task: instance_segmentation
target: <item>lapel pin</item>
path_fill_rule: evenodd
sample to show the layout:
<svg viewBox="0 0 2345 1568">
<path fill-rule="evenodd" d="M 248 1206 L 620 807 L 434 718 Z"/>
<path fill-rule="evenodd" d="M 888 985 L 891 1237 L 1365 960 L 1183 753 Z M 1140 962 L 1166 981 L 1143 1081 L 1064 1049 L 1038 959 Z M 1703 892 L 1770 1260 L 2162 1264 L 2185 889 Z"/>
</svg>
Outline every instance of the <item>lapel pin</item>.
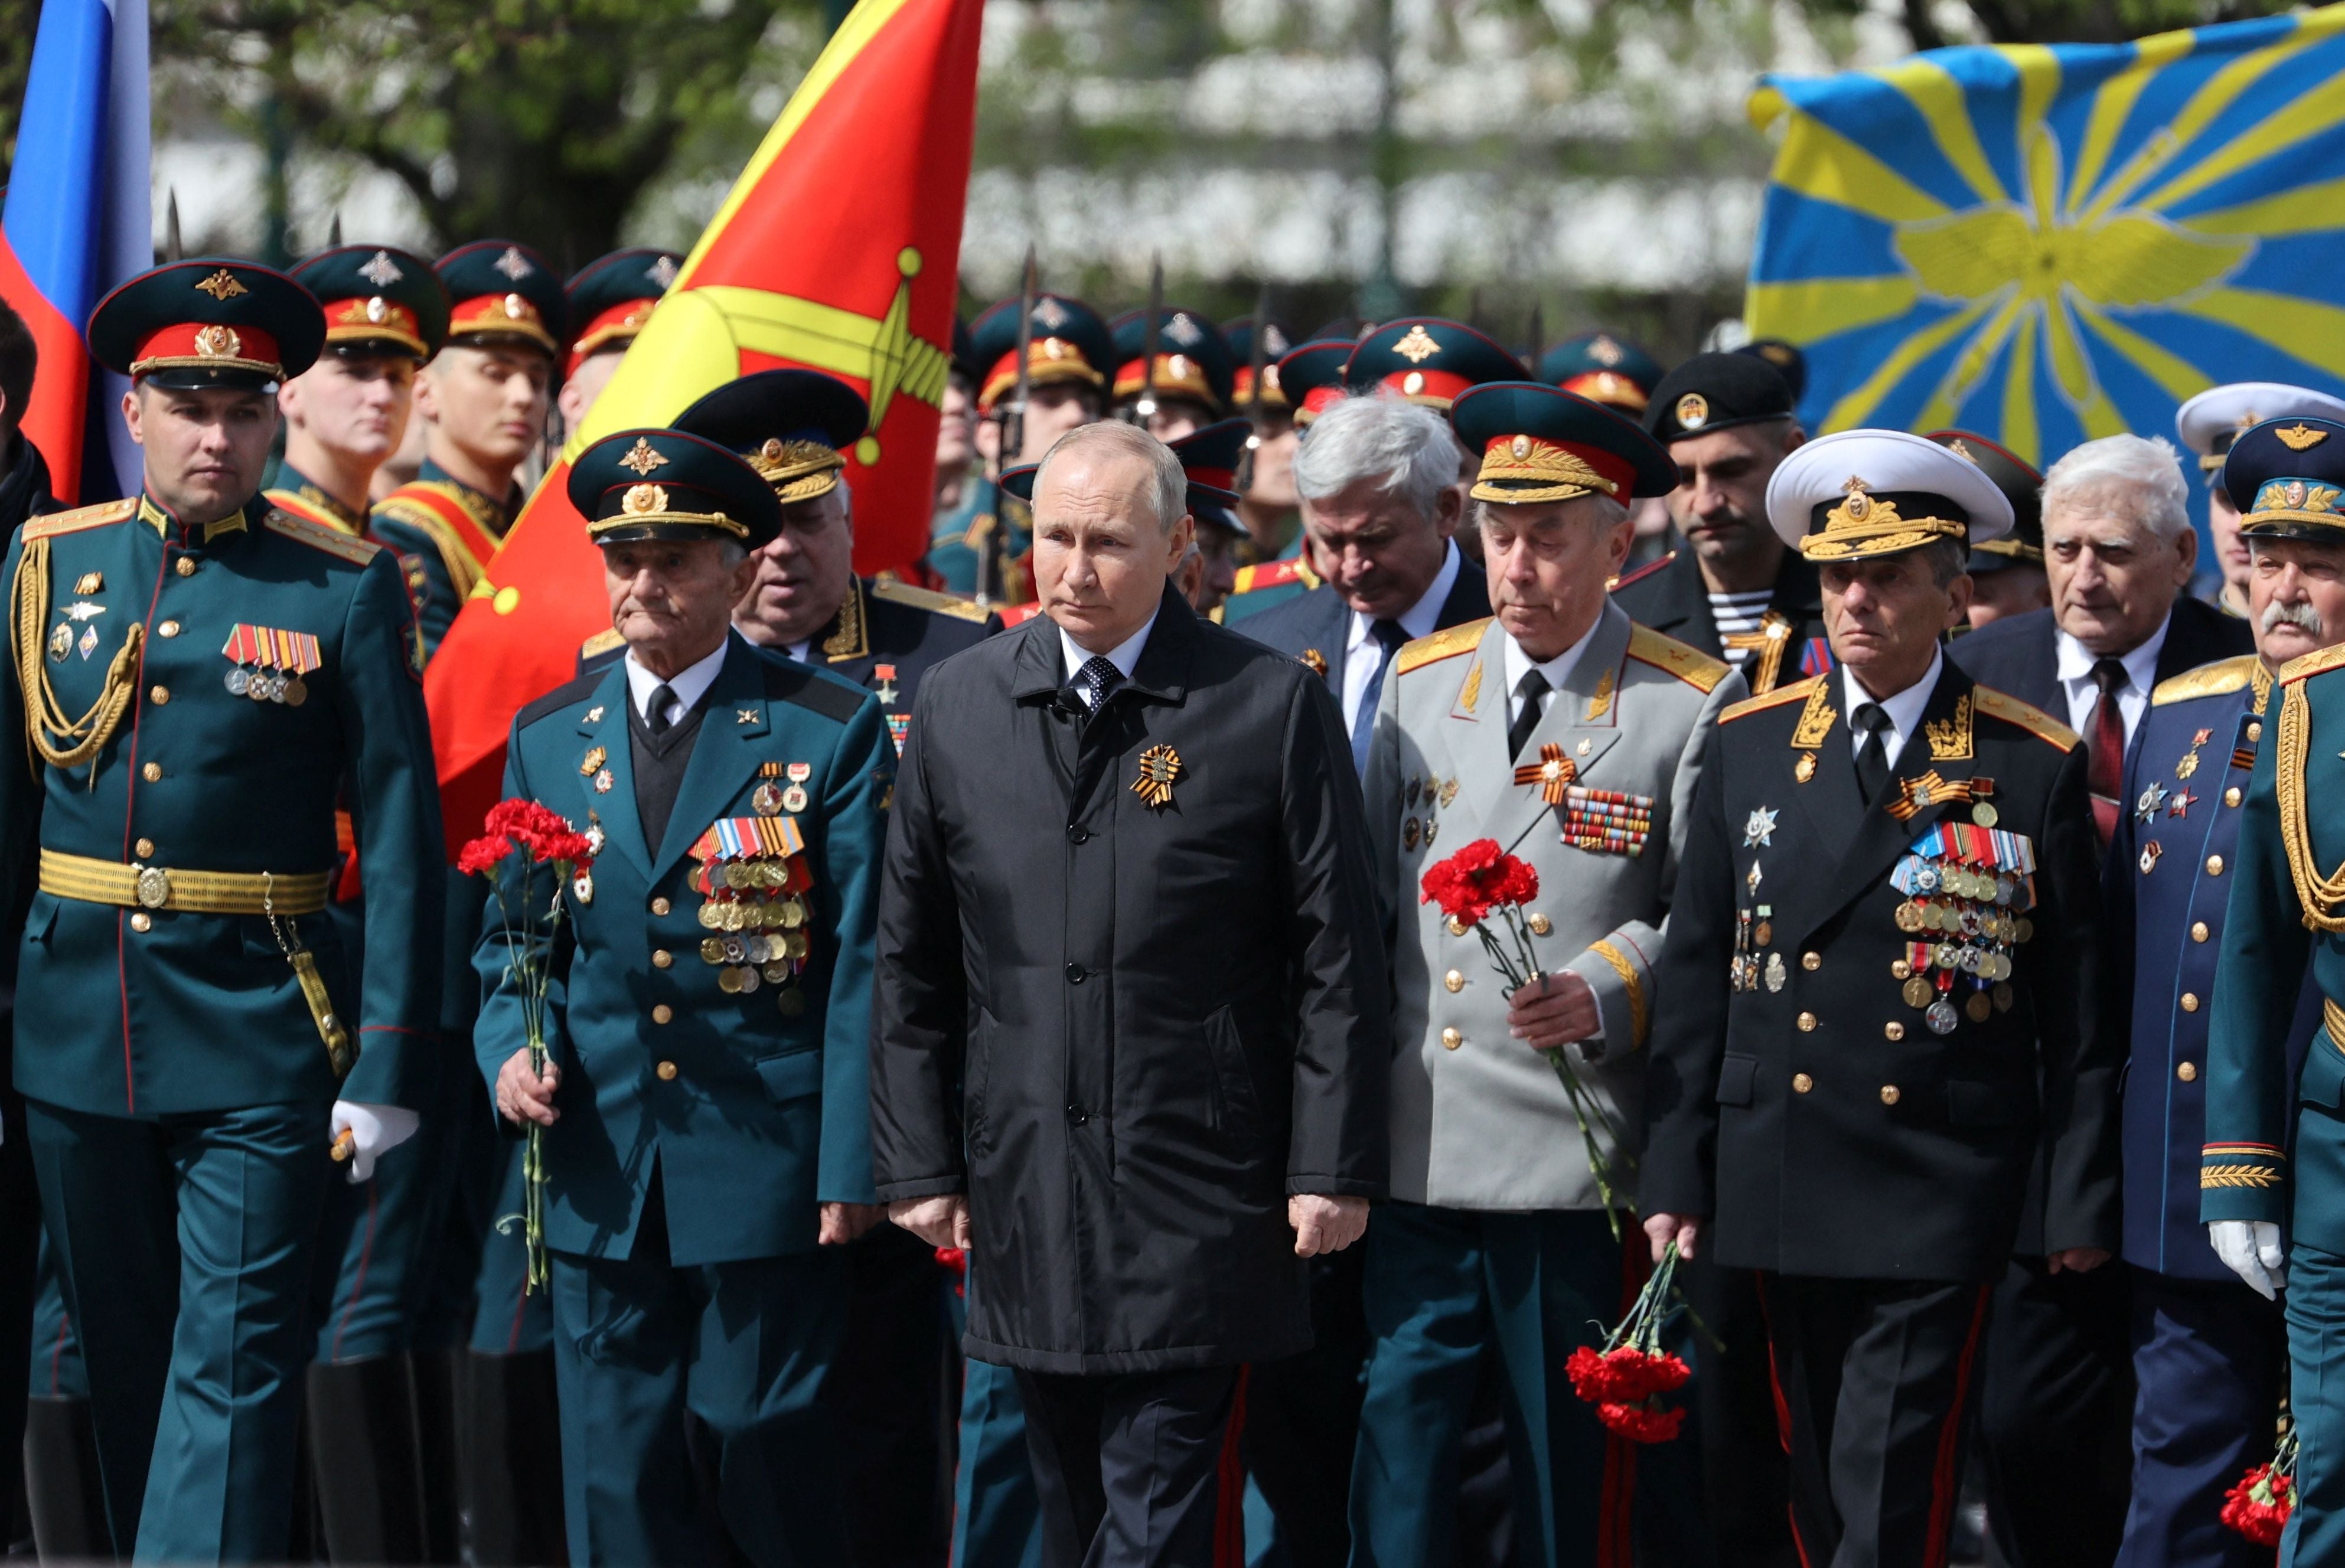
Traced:
<svg viewBox="0 0 2345 1568">
<path fill-rule="evenodd" d="M 1172 802 L 1172 787 L 1183 770 L 1183 764 L 1176 751 L 1171 745 L 1158 744 L 1146 749 L 1139 758 L 1138 775 L 1130 788 L 1153 809 L 1161 809 Z"/>
<path fill-rule="evenodd" d="M 736 721 L 737 725 L 753 725 L 760 722 L 761 710 L 755 708 L 740 708 L 736 711 Z"/>
<path fill-rule="evenodd" d="M 1817 768 L 1817 757 L 1814 752 L 1803 752 L 1797 760 L 1793 770 L 1795 781 L 1803 784 L 1812 779 Z"/>
<path fill-rule="evenodd" d="M 606 766 L 595 774 L 593 780 L 594 788 L 599 793 L 609 793 L 614 786 L 614 780 L 612 773 Z"/>
<path fill-rule="evenodd" d="M 602 722 L 605 710 L 603 705 L 599 704 L 587 711 L 584 716 L 585 722 L 589 723 L 598 723 Z"/>
</svg>

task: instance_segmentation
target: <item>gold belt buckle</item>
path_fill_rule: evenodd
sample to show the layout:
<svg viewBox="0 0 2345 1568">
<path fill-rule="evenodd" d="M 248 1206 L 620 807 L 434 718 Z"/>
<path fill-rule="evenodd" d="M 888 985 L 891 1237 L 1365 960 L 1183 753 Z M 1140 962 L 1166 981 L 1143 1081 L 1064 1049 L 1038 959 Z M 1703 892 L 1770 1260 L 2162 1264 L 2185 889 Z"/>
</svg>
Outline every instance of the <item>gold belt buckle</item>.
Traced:
<svg viewBox="0 0 2345 1568">
<path fill-rule="evenodd" d="M 134 865 L 136 882 L 136 895 L 138 904 L 147 909 L 161 909 L 168 905 L 170 895 L 169 874 L 164 868 Z"/>
</svg>

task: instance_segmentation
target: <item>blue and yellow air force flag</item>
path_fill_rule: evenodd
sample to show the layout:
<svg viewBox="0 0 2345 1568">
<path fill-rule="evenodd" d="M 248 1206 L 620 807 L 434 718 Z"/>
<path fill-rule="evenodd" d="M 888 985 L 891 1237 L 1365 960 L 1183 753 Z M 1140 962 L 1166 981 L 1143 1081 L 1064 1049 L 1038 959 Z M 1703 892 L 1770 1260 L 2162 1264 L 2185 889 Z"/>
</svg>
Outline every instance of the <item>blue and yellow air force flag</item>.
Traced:
<svg viewBox="0 0 2345 1568">
<path fill-rule="evenodd" d="M 1751 331 L 1802 344 L 1810 368 L 1802 413 L 1811 430 L 1886 425 L 1923 431 L 1954 424 L 1984 432 L 2039 465 L 2083 440 L 2119 431 L 2169 432 L 2178 402 L 2218 382 L 2266 379 L 2345 392 L 2345 273 L 2338 246 L 2345 223 L 2345 5 L 2304 14 L 2161 35 L 2128 45 L 1953 48 L 1923 54 L 1887 68 L 1819 78 L 1764 77 L 1751 109 L 1761 126 L 1789 119 L 1767 197 L 1745 309 Z"/>
</svg>

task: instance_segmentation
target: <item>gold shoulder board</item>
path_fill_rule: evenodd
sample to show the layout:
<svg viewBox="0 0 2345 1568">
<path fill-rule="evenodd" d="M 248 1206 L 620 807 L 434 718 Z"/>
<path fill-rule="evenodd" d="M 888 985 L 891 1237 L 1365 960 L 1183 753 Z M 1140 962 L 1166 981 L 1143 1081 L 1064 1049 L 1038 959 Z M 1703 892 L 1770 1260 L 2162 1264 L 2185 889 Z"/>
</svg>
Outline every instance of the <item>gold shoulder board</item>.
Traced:
<svg viewBox="0 0 2345 1568">
<path fill-rule="evenodd" d="M 1731 666 L 1688 645 L 1640 625 L 1633 625 L 1627 650 L 1628 656 L 1670 673 L 1706 694 L 1712 691 L 1728 674 Z"/>
<path fill-rule="evenodd" d="M 2157 683 L 2151 693 L 2152 705 L 2163 705 L 2196 698 L 2239 691 L 2249 683 L 2254 668 L 2261 663 L 2255 654 L 2245 654 L 2208 663 Z"/>
<path fill-rule="evenodd" d="M 1445 629 L 1405 644 L 1397 655 L 1396 668 L 1398 673 L 1404 674 L 1426 664 L 1470 652 L 1477 646 L 1493 618 L 1487 617 Z"/>
<path fill-rule="evenodd" d="M 919 587 L 890 579 L 874 579 L 867 584 L 868 592 L 874 597 L 929 612 L 981 623 L 990 617 L 991 612 L 969 600 Z"/>
<path fill-rule="evenodd" d="M 138 499 L 134 497 L 31 518 L 23 524 L 22 532 L 25 540 L 40 539 L 125 521 L 137 513 Z"/>
<path fill-rule="evenodd" d="M 1792 703 L 1804 703 L 1824 680 L 1825 676 L 1818 675 L 1787 685 L 1779 686 L 1769 693 L 1742 700 L 1729 705 L 1720 713 L 1720 723 L 1724 723 L 1774 707 Z"/>
<path fill-rule="evenodd" d="M 2345 644 L 2336 644 L 2304 655 L 2283 665 L 2277 678 L 2282 684 L 2292 683 L 2345 664 Z"/>
<path fill-rule="evenodd" d="M 273 508 L 265 517 L 263 525 L 269 531 L 361 566 L 381 551 L 381 545 Z"/>
<path fill-rule="evenodd" d="M 580 658 L 592 658 L 624 645 L 624 637 L 615 628 L 609 628 L 593 634 L 581 644 L 577 653 Z"/>
<path fill-rule="evenodd" d="M 2081 743 L 2081 738 L 2072 730 L 2035 707 L 1998 691 L 1981 685 L 1973 687 L 1974 712 L 2022 728 L 2062 751 L 2071 750 Z"/>
</svg>

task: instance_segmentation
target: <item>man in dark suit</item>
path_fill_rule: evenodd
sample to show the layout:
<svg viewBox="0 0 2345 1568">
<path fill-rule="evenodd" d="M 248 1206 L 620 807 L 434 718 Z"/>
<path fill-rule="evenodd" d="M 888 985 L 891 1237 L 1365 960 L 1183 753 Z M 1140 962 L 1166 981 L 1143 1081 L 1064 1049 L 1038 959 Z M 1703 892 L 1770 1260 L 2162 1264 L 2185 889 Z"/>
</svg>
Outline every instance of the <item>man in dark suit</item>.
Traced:
<svg viewBox="0 0 2345 1568">
<path fill-rule="evenodd" d="M 2038 1149 L 2049 1152 L 2044 1235 L 2054 1270 L 2096 1270 L 2118 1241 L 2117 1088 L 2123 1047 L 2095 1011 L 2097 854 L 2085 805 L 2084 754 L 2072 731 L 2031 707 L 1971 681 L 1937 646 L 1964 611 L 1966 545 L 2009 530 L 2009 504 L 1977 468 L 1921 437 L 1869 430 L 1825 436 L 1786 460 L 1770 486 L 1770 514 L 1779 532 L 1818 562 L 1837 670 L 1726 710 L 1688 835 L 1658 981 L 1640 1208 L 1653 1245 L 1713 1249 L 1721 1265 L 1759 1270 L 1792 1474 L 1792 1518 L 1803 1562 L 1848 1567 L 1943 1561 L 1959 1472 L 1960 1440 L 1993 1284 L 2004 1276 Z"/>
<path fill-rule="evenodd" d="M 1485 574 L 1454 542 L 1462 508 L 1457 481 L 1460 449 L 1442 413 L 1396 396 L 1367 395 L 1343 400 L 1318 414 L 1297 453 L 1294 469 L 1307 534 L 1328 570 L 1328 581 L 1301 596 L 1243 622 L 1244 634 L 1300 660 L 1322 677 L 1337 700 L 1355 770 L 1364 770 L 1377 701 L 1394 652 L 1406 642 L 1490 613 Z"/>
<path fill-rule="evenodd" d="M 2124 759 L 2158 684 L 2198 665 L 2253 651 L 2249 625 L 2185 594 L 2197 561 L 2197 537 L 2188 522 L 2188 490 L 2173 447 L 2162 440 L 2119 434 L 2080 445 L 2056 461 L 2045 478 L 2042 514 L 2051 608 L 1999 620 L 1954 642 L 1951 654 L 1974 679 L 2049 712 L 2085 737 L 2096 829 L 2106 849 L 2122 810 Z M 2132 1398 L 2127 1277 L 2121 1270 L 2056 1275 L 2046 1266 L 2037 1197 L 2032 1192 L 2005 1279 L 1998 1288 L 1979 1412 L 1991 1531 L 2009 1568 L 2109 1561 L 2122 1534 L 2131 1484 L 2129 1434 Z"/>
<path fill-rule="evenodd" d="M 1046 1560 L 1057 1565 L 1210 1563 L 1218 1461 L 1241 1363 L 1295 1355 L 1311 1342 L 1304 1259 L 1355 1242 L 1386 1181 L 1386 979 L 1360 804 L 1333 703 L 1307 670 L 1197 618 L 1167 583 L 1189 543 L 1183 470 L 1169 450 L 1132 427 L 1110 422 L 1069 432 L 1045 459 L 1035 488 L 1036 574 L 1045 614 L 932 671 L 923 685 L 898 784 L 883 887 L 872 1053 L 872 1119 L 878 1189 L 897 1221 L 934 1244 L 970 1248 L 968 1352 L 1016 1369 L 1043 1511 Z"/>
</svg>

